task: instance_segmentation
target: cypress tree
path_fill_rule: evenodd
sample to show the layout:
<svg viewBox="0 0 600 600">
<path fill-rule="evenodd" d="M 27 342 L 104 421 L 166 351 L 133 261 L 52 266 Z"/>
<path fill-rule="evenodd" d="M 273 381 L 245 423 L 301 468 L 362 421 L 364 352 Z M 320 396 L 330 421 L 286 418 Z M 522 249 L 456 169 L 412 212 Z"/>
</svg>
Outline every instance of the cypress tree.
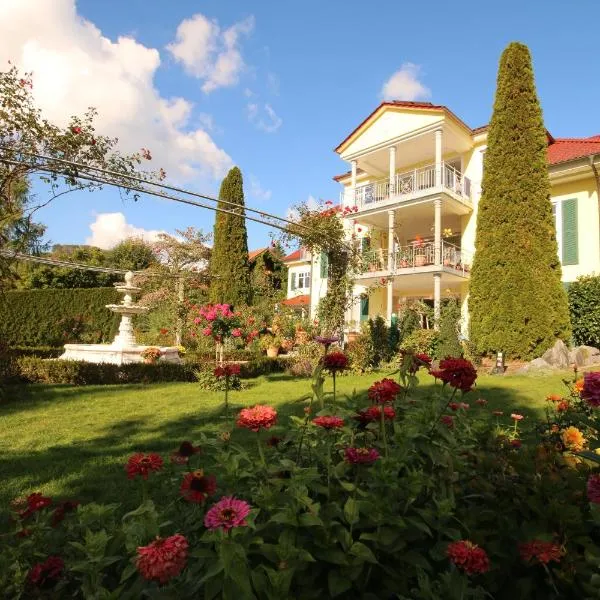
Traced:
<svg viewBox="0 0 600 600">
<path fill-rule="evenodd" d="M 470 329 L 472 339 L 479 351 L 490 353 L 502 350 L 508 357 L 527 358 L 538 356 L 554 344 L 556 338 L 569 340 L 570 328 L 567 298 L 561 282 L 561 267 L 558 256 L 556 234 L 550 199 L 550 185 L 546 155 L 547 136 L 535 87 L 531 58 L 527 46 L 512 42 L 504 51 L 500 60 L 494 109 L 488 132 L 488 144 L 485 156 L 481 198 L 478 207 L 475 253 L 469 292 Z"/>
<path fill-rule="evenodd" d="M 218 207 L 227 210 L 235 210 L 236 214 L 217 212 L 214 227 L 214 242 L 210 262 L 210 271 L 211 279 L 209 297 L 211 302 L 226 303 L 233 305 L 244 304 L 250 304 L 252 299 L 252 291 L 248 258 L 247 230 L 245 220 L 243 182 L 242 173 L 238 167 L 233 167 L 222 182 L 220 189 Z M 221 201 L 233 202 L 240 206 L 239 210 Z"/>
</svg>

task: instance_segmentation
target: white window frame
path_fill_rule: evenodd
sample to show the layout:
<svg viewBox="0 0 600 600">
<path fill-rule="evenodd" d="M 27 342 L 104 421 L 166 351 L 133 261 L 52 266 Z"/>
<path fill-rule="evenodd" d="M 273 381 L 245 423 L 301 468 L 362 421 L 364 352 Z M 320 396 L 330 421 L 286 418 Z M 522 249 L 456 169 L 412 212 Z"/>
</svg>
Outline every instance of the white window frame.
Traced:
<svg viewBox="0 0 600 600">
<path fill-rule="evenodd" d="M 563 243 L 562 226 L 562 200 L 551 200 L 552 205 L 553 209 L 553 213 L 555 224 L 557 242 L 558 250 L 558 255 L 560 263 L 562 264 L 562 247 Z"/>
<path fill-rule="evenodd" d="M 297 284 L 296 289 L 310 289 L 310 270 L 307 271 L 299 271 L 297 274 Z"/>
</svg>

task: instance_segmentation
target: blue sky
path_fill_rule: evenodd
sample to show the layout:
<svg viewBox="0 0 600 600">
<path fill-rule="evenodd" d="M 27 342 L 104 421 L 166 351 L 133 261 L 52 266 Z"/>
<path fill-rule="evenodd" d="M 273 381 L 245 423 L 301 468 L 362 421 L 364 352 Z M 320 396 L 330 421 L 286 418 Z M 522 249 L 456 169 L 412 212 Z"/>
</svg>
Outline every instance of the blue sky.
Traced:
<svg viewBox="0 0 600 600">
<path fill-rule="evenodd" d="M 501 50 L 513 39 L 528 44 L 533 54 L 537 83 L 547 127 L 556 136 L 586 136 L 600 133 L 600 123 L 594 108 L 600 91 L 595 40 L 600 4 L 594 0 L 565 3 L 560 0 L 484 2 L 378 2 L 376 11 L 368 11 L 369 3 L 347 0 L 288 2 L 211 1 L 85 0 L 68 0 L 7 0 L 0 9 L 0 59 L 11 58 L 47 78 L 58 63 L 64 70 L 90 62 L 89 76 L 100 86 L 96 92 L 84 82 L 75 85 L 72 78 L 58 80 L 73 87 L 59 101 L 53 86 L 43 86 L 40 102 L 60 118 L 62 111 L 92 103 L 106 114 L 106 131 L 122 131 L 127 143 L 151 148 L 158 160 L 166 161 L 169 179 L 183 181 L 187 187 L 216 194 L 220 172 L 237 163 L 246 177 L 246 204 L 284 215 L 290 205 L 308 198 L 336 199 L 340 190 L 331 177 L 347 168 L 332 150 L 381 100 L 382 87 L 398 70 L 409 74 L 409 85 L 396 86 L 395 92 L 446 105 L 471 126 L 485 125 L 491 115 L 497 65 Z M 48 237 L 55 243 L 82 243 L 91 236 L 90 225 L 105 213 L 122 213 L 125 221 L 104 220 L 103 229 L 125 227 L 172 231 L 192 225 L 211 231 L 215 213 L 146 198 L 137 203 L 122 200 L 114 191 L 65 196 L 38 214 L 48 226 Z M 154 130 L 153 112 L 161 101 L 181 97 L 188 107 L 185 120 L 168 116 L 169 136 Z M 151 102 L 119 123 L 119 108 L 126 105 L 117 77 L 123 63 L 129 85 Z M 210 22 L 209 54 L 202 55 L 195 29 L 191 26 L 188 37 L 178 38 L 178 27 L 191 18 L 194 27 Z M 211 166 L 196 165 L 187 177 L 177 172 L 179 161 L 193 160 L 182 147 L 199 130 L 190 153 Z M 43 13 L 44 31 L 33 26 L 17 36 L 8 29 L 35 13 Z M 268 229 L 249 223 L 249 245 L 256 248 L 268 242 Z M 33 41 L 45 50 L 34 56 L 26 50 Z M 142 64 L 139 88 L 132 82 L 138 70 L 136 61 Z M 134 39 L 134 52 L 118 38 L 123 36 Z M 44 62 L 51 51 L 63 62 Z M 221 73 L 216 62 L 222 54 L 226 73 Z M 103 50 L 101 38 L 107 38 L 111 51 Z"/>
</svg>

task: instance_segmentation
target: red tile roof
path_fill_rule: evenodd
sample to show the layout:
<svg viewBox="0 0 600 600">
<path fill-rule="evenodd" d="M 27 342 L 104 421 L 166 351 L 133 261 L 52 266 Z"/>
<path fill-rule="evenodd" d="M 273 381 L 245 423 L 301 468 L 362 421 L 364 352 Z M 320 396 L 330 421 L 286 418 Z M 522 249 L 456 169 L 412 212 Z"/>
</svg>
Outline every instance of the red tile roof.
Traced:
<svg viewBox="0 0 600 600">
<path fill-rule="evenodd" d="M 301 248 L 289 254 L 283 258 L 283 262 L 289 262 L 301 260 L 303 259 L 304 249 Z"/>
<path fill-rule="evenodd" d="M 309 305 L 310 301 L 310 295 L 300 295 L 295 297 L 287 299 L 282 301 L 282 304 L 286 306 L 305 306 Z"/>
<path fill-rule="evenodd" d="M 549 165 L 553 165 L 588 156 L 596 154 L 600 154 L 600 135 L 584 138 L 556 138 L 553 143 L 549 144 L 547 151 Z"/>
<path fill-rule="evenodd" d="M 269 249 L 266 247 L 254 250 L 250 250 L 248 253 L 248 259 L 249 261 L 253 261 L 255 259 L 263 253 Z"/>
</svg>

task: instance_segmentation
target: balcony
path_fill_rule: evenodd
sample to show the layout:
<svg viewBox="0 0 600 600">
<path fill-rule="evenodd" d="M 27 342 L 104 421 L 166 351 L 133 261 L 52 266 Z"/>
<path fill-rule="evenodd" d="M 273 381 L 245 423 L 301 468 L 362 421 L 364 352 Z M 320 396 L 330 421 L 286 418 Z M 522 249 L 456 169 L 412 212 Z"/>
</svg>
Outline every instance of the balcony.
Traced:
<svg viewBox="0 0 600 600">
<path fill-rule="evenodd" d="M 371 250 L 361 253 L 363 271 L 361 277 L 400 275 L 429 272 L 442 271 L 461 277 L 469 277 L 472 261 L 472 254 L 459 247 L 442 240 L 441 245 L 440 265 L 436 265 L 435 258 L 435 248 L 433 242 L 427 242 L 405 246 L 397 247 L 394 252 L 392 264 L 388 265 L 389 261 L 387 251 L 380 249 Z"/>
<path fill-rule="evenodd" d="M 402 173 L 398 173 L 390 180 L 389 176 L 366 184 L 357 186 L 352 199 L 352 190 L 348 189 L 343 192 L 342 202 L 348 206 L 355 205 L 359 210 L 366 210 L 391 203 L 408 201 L 421 198 L 438 193 L 445 192 L 456 199 L 471 206 L 471 181 L 450 164 L 442 163 L 442 171 L 441 186 L 436 186 L 436 168 L 434 164 Z"/>
</svg>

